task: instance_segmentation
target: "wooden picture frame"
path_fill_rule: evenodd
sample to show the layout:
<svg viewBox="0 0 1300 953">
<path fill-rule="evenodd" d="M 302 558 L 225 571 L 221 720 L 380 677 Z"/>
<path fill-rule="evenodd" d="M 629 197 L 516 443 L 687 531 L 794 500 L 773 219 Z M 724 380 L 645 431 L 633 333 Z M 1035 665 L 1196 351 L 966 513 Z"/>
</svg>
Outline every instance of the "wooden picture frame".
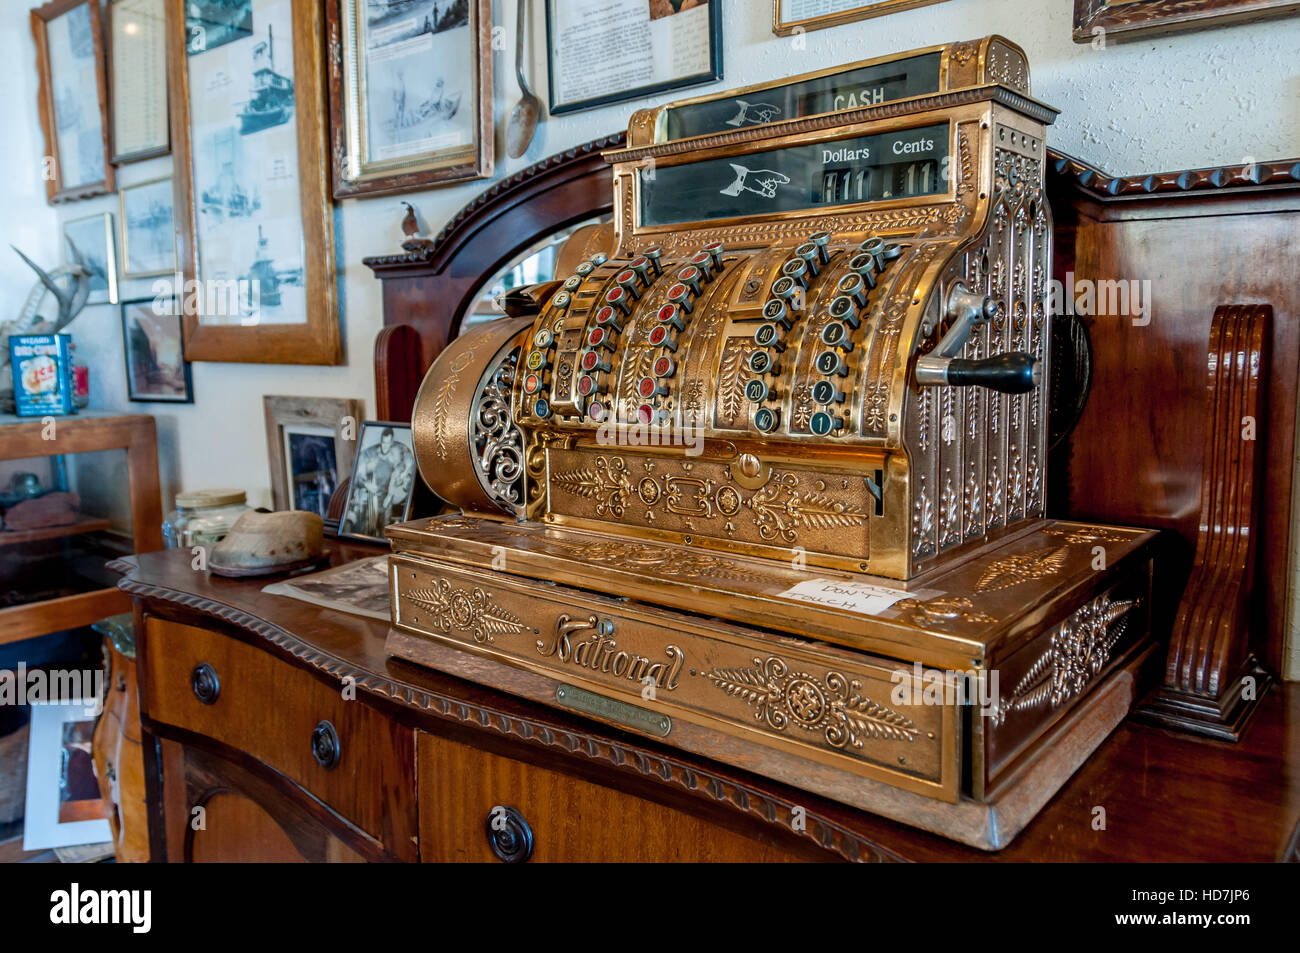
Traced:
<svg viewBox="0 0 1300 953">
<path fill-rule="evenodd" d="M 401 106 L 394 87 L 380 84 L 367 68 L 367 54 L 361 49 L 370 28 L 367 0 L 325 0 L 329 54 L 329 119 L 334 198 L 387 194 L 492 176 L 494 166 L 492 0 L 465 0 L 464 23 L 443 24 L 407 36 L 399 35 L 383 46 L 389 50 L 429 46 L 424 58 L 416 51 L 390 58 L 439 65 L 446 62 L 448 49 L 468 54 L 466 69 L 448 71 L 453 83 L 458 74 L 466 77 L 456 93 L 440 92 L 437 104 L 428 99 L 407 109 L 403 75 L 397 72 L 395 82 L 401 85 Z M 376 105 L 410 114 L 413 119 L 426 107 L 429 114 L 416 125 L 422 138 L 469 134 L 472 141 L 441 149 L 404 152 L 400 142 L 386 146 L 392 156 L 371 158 L 372 128 L 388 127 L 389 123 L 372 123 L 371 82 L 375 80 Z M 416 0 L 398 14 L 405 20 L 418 20 L 421 11 L 435 9 L 433 0 Z M 388 94 L 387 99 L 377 91 L 382 87 Z M 467 40 L 466 50 L 457 45 Z M 474 101 L 465 103 L 467 93 Z"/>
<path fill-rule="evenodd" d="M 1099 35 L 1121 39 L 1222 26 L 1230 23 L 1257 21 L 1300 13 L 1300 3 L 1295 0 L 1126 0 L 1120 3 L 1113 0 L 1074 0 L 1073 41 L 1082 44 L 1093 43 Z"/>
<path fill-rule="evenodd" d="M 157 313 L 158 298 L 149 297 L 121 301 L 120 305 L 121 323 L 128 400 L 134 402 L 192 404 L 194 400 L 191 366 L 183 357 L 183 328 L 180 311 L 173 298 L 165 313 Z M 133 337 L 132 329 L 128 324 L 129 316 L 134 316 L 138 325 L 141 312 L 153 322 L 156 334 L 161 328 L 168 337 L 173 333 L 167 326 L 173 323 L 176 352 L 180 359 L 180 385 L 180 394 L 170 394 L 157 392 L 151 393 L 141 389 L 140 373 L 142 369 L 136 361 L 138 346 L 154 344 L 154 340 L 144 328 L 140 329 L 145 341 Z M 155 354 L 154 369 L 158 367 Z"/>
<path fill-rule="evenodd" d="M 41 167 L 46 184 L 47 203 L 55 204 L 111 193 L 114 188 L 114 171 L 110 161 L 108 94 L 98 0 L 53 0 L 30 11 L 30 23 L 35 45 L 38 76 L 38 113 L 45 144 L 45 152 Z M 52 56 L 62 64 L 71 56 L 82 62 L 82 85 L 93 83 L 96 95 L 92 104 L 85 88 L 79 102 L 76 90 L 62 82 L 64 69 L 52 65 Z M 66 147 L 87 150 L 81 158 L 83 175 L 67 176 L 63 152 Z M 68 130 L 75 117 L 86 114 L 99 117 L 98 133 L 93 128 L 77 133 L 75 144 Z M 59 116 L 64 116 L 64 134 L 60 135 Z M 92 62 L 87 64 L 85 56 L 87 42 Z"/>
<path fill-rule="evenodd" d="M 174 190 L 171 176 L 165 176 L 119 187 L 118 191 L 121 256 L 121 274 L 123 278 L 139 278 L 172 275 L 176 272 Z M 154 209 L 154 216 L 159 221 L 141 226 L 154 234 L 143 234 L 132 226 L 133 209 L 130 194 L 150 187 L 160 197 L 166 198 L 165 222 L 160 209 Z M 144 268 L 133 270 L 132 237 L 134 233 L 136 249 L 148 238 L 150 260 L 146 261 Z M 158 245 L 170 248 L 170 255 L 158 251 Z"/>
<path fill-rule="evenodd" d="M 338 538 L 388 545 L 382 530 L 388 525 L 409 520 L 416 489 L 420 483 L 414 456 L 411 424 L 386 421 L 364 421 L 358 429 L 354 456 L 343 511 L 339 519 Z M 383 522 L 384 513 L 375 516 L 360 512 L 368 509 L 365 494 L 377 495 L 393 491 L 397 468 L 393 467 L 387 475 L 387 485 L 381 473 L 375 486 L 369 486 L 362 475 L 368 464 L 363 455 L 375 448 L 381 448 L 385 429 L 404 433 L 404 438 L 397 441 L 406 451 L 403 465 L 408 468 L 405 498 L 401 513 Z M 374 508 L 383 508 L 380 500 Z M 374 437 L 368 439 L 367 433 L 375 433 Z"/>
<path fill-rule="evenodd" d="M 332 487 L 337 488 L 350 476 L 355 450 L 359 443 L 365 404 L 361 399 L 267 395 L 263 399 L 273 503 L 276 510 L 289 509 L 294 501 L 290 476 L 289 455 L 286 451 L 289 433 L 296 429 L 305 433 L 309 428 L 333 433 L 336 477 Z M 327 495 L 319 512 L 323 517 L 330 501 Z"/>
<path fill-rule="evenodd" d="M 108 7 L 108 71 L 112 124 L 112 164 L 120 165 L 168 154 L 170 150 L 166 49 L 165 0 L 110 0 Z M 149 112 L 139 129 L 128 122 L 134 117 L 133 109 Z"/>
<path fill-rule="evenodd" d="M 944 2 L 944 0 L 867 0 L 841 0 L 840 8 L 832 12 L 801 18 L 787 15 L 794 12 L 791 8 L 798 0 L 773 0 L 773 33 L 780 36 L 788 36 L 811 30 L 822 29 L 886 15 L 936 3 Z"/>
<path fill-rule="evenodd" d="M 186 0 L 167 0 L 169 88 L 172 92 L 171 125 L 178 266 L 182 281 L 186 356 L 193 361 L 336 365 L 341 359 L 333 242 L 333 213 L 328 184 L 325 119 L 323 0 L 294 0 L 289 10 L 269 0 L 244 0 L 252 30 L 218 32 L 225 24 L 186 25 Z M 192 73 L 204 87 L 199 104 L 209 117 L 220 111 L 221 121 L 204 123 L 206 141 L 196 148 L 192 123 Z M 205 273 L 204 229 L 221 239 L 227 258 L 215 258 Z M 289 213 L 274 217 L 261 209 L 273 187 L 277 202 L 286 204 Z M 269 133 L 284 147 L 274 154 L 256 136 Z M 258 163 L 258 175 L 242 176 L 246 165 Z M 202 200 L 211 215 L 204 219 L 198 201 Z M 221 66 L 237 63 L 238 76 Z M 244 226 L 235 238 L 232 221 Z M 289 153 L 296 153 L 296 177 Z"/>
<path fill-rule="evenodd" d="M 723 54 L 721 0 L 707 0 L 707 9 L 703 14 L 709 30 L 709 66 L 700 72 L 669 79 L 654 80 L 644 85 L 617 89 L 613 92 L 561 101 L 563 80 L 557 82 L 557 75 L 563 75 L 564 65 L 557 62 L 557 35 L 561 28 L 558 17 L 560 0 L 541 0 L 545 3 L 548 77 L 548 108 L 553 116 L 646 97 L 665 91 L 717 82 L 723 78 Z M 670 4 L 667 13 L 656 16 L 655 4 L 669 4 L 668 0 L 645 0 L 650 9 L 650 24 L 664 24 L 667 30 L 678 28 L 674 20 L 678 17 L 694 17 L 698 6 L 674 12 Z M 606 56 L 624 62 L 630 57 L 648 55 L 648 51 L 634 51 L 621 47 Z M 593 71 L 593 76 L 588 80 L 598 85 L 604 82 L 599 73 L 599 64 L 584 62 L 577 68 L 582 71 Z M 589 49 L 599 37 L 587 37 L 582 44 L 583 49 Z M 585 26 L 588 22 L 580 10 L 574 17 Z M 572 13 L 574 8 L 565 6 L 566 13 Z"/>
</svg>

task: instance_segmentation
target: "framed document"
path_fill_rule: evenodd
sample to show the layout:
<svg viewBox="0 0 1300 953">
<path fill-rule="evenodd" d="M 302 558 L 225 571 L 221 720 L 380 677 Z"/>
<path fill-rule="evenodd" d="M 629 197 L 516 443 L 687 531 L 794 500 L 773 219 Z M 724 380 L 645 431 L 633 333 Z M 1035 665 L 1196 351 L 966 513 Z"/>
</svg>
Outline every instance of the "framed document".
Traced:
<svg viewBox="0 0 1300 953">
<path fill-rule="evenodd" d="M 165 0 L 113 0 L 108 8 L 110 42 L 109 51 L 112 130 L 112 162 L 121 164 L 165 154 L 169 151 L 165 14 Z"/>
<path fill-rule="evenodd" d="M 1076 43 L 1092 43 L 1101 35 L 1119 39 L 1227 25 L 1235 21 L 1258 20 L 1300 13 L 1300 3 L 1294 0 L 1174 0 L 1074 0 L 1073 38 Z"/>
<path fill-rule="evenodd" d="M 148 277 L 174 274 L 176 267 L 172 178 L 161 178 L 119 189 L 122 256 L 122 275 L 127 278 Z"/>
<path fill-rule="evenodd" d="M 810 30 L 824 28 L 883 15 L 939 2 L 944 0 L 865 0 L 773 0 L 773 32 L 783 36 Z"/>
<path fill-rule="evenodd" d="M 714 82 L 722 78 L 721 0 L 546 0 L 549 75 L 549 109 L 554 115 L 642 97 L 666 90 Z"/>
<path fill-rule="evenodd" d="M 45 154 L 41 163 L 48 201 L 52 204 L 113 192 L 114 184 L 113 170 L 109 160 L 107 113 L 107 92 L 98 0 L 54 0 L 29 11 L 39 77 L 38 110 L 45 141 Z"/>
<path fill-rule="evenodd" d="M 174 290 L 184 314 L 186 358 L 193 361 L 334 364 L 341 358 L 325 140 L 323 0 L 166 0 L 172 143 L 174 155 L 174 209 L 181 287 Z"/>
<path fill-rule="evenodd" d="M 439 184 L 491 176 L 493 170 L 492 35 L 491 0 L 402 0 L 395 2 L 368 0 L 328 0 L 330 123 L 334 197 L 393 193 Z"/>
</svg>

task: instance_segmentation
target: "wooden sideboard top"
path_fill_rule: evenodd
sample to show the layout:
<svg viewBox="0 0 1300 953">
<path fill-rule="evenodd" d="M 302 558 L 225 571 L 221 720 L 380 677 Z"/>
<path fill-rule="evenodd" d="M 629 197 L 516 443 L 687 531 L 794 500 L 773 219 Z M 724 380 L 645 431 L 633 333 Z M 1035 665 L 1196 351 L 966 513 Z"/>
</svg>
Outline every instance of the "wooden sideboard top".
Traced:
<svg viewBox="0 0 1300 953">
<path fill-rule="evenodd" d="M 1174 861 L 1300 861 L 1300 683 L 1272 687 L 1239 746 L 1126 721 L 1098 750 L 1008 848 L 989 855 L 722 764 L 639 739 L 608 727 L 386 656 L 387 624 L 261 592 L 267 580 L 229 580 L 192 569 L 189 552 L 165 551 L 121 559 L 110 565 L 124 575 L 119 587 L 143 601 L 149 612 L 239 635 L 337 683 L 352 675 L 359 693 L 401 719 L 436 732 L 476 733 L 497 750 L 519 749 L 599 783 L 664 797 L 740 824 L 773 827 L 773 835 L 821 853 L 851 860 Z M 331 564 L 383 552 L 381 548 L 331 543 Z M 797 831 L 795 806 L 805 809 L 806 823 Z"/>
</svg>

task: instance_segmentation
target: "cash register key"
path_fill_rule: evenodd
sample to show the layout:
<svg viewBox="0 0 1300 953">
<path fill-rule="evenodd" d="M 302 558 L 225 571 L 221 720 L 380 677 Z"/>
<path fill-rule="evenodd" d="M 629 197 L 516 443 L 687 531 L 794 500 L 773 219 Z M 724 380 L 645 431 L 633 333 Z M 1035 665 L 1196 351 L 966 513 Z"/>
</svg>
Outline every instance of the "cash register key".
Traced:
<svg viewBox="0 0 1300 953">
<path fill-rule="evenodd" d="M 851 272 L 843 277 L 837 285 L 837 294 L 850 297 L 858 307 L 864 307 L 868 303 L 869 293 L 872 287 L 861 274 Z M 869 279 L 874 283 L 874 275 Z"/>
<path fill-rule="evenodd" d="M 631 305 L 631 298 L 625 289 L 619 287 L 615 287 L 606 292 L 604 300 L 606 304 L 618 309 L 622 314 L 627 315 L 630 313 Z"/>
<path fill-rule="evenodd" d="M 594 377 L 590 375 L 581 375 L 577 381 L 577 390 L 578 394 L 584 397 L 590 397 L 596 390 L 596 381 Z"/>
<path fill-rule="evenodd" d="M 831 321 L 826 324 L 822 330 L 821 335 L 822 342 L 828 346 L 837 348 L 847 353 L 853 350 L 854 345 L 849 336 L 848 331 L 844 323 L 837 321 Z"/>
<path fill-rule="evenodd" d="M 590 262 L 583 262 L 575 267 L 575 271 L 578 277 L 584 278 L 590 275 L 595 269 L 595 265 Z"/>
<path fill-rule="evenodd" d="M 656 277 L 662 273 L 662 267 L 661 263 L 662 251 L 659 246 L 651 246 L 643 251 L 642 255 L 649 263 Z"/>
<path fill-rule="evenodd" d="M 551 304 L 554 308 L 561 309 L 567 308 L 571 302 L 571 296 L 569 292 L 561 290 L 555 294 L 551 300 Z"/>
<path fill-rule="evenodd" d="M 592 400 L 588 405 L 586 411 L 588 417 L 595 422 L 599 423 L 603 421 L 607 414 L 607 409 L 604 403 L 598 400 Z"/>
<path fill-rule="evenodd" d="M 625 290 L 633 300 L 639 298 L 640 294 L 640 279 L 636 272 L 629 268 L 618 273 L 615 278 L 615 283 Z"/>
<path fill-rule="evenodd" d="M 607 372 L 611 371 L 612 367 L 609 361 L 597 351 L 591 350 L 583 352 L 579 362 L 580 366 L 583 371 L 588 373 Z"/>
<path fill-rule="evenodd" d="M 881 257 L 882 266 L 899 258 L 902 254 L 903 249 L 901 245 L 897 243 L 887 243 L 882 250 Z"/>
<path fill-rule="evenodd" d="M 651 399 L 658 396 L 664 396 L 668 394 L 668 388 L 651 377 L 648 376 L 641 379 L 638 384 L 638 395 L 644 399 Z"/>
<path fill-rule="evenodd" d="M 766 302 L 762 312 L 763 318 L 778 325 L 783 329 L 788 331 L 793 324 L 793 320 L 785 301 L 778 298 L 771 298 Z"/>
<path fill-rule="evenodd" d="M 872 237 L 862 242 L 858 247 L 859 252 L 866 254 L 871 256 L 875 264 L 878 271 L 883 270 L 884 266 L 884 254 L 885 243 L 883 239 L 878 237 Z"/>
<path fill-rule="evenodd" d="M 715 266 L 713 259 L 707 252 L 701 251 L 690 258 L 688 263 L 693 266 L 699 269 L 703 275 L 705 281 L 709 280 L 714 276 Z"/>
<path fill-rule="evenodd" d="M 798 307 L 796 300 L 802 293 L 802 285 L 790 276 L 783 276 L 775 280 L 771 288 L 771 293 L 777 298 L 787 302 L 791 302 L 794 309 Z"/>
<path fill-rule="evenodd" d="M 603 252 L 598 252 L 589 257 L 590 262 L 595 266 L 603 265 L 608 260 L 608 255 Z"/>
<path fill-rule="evenodd" d="M 535 373 L 530 373 L 524 378 L 523 387 L 524 392 L 529 395 L 535 394 L 540 390 L 542 382 L 540 376 Z"/>
<path fill-rule="evenodd" d="M 546 418 L 550 417 L 552 412 L 548 401 L 544 398 L 538 398 L 533 407 L 533 411 L 536 416 L 540 418 Z"/>
<path fill-rule="evenodd" d="M 849 370 L 847 365 L 839 353 L 833 350 L 828 350 L 823 352 L 817 357 L 816 366 L 821 373 L 829 377 L 834 376 L 844 377 L 848 375 Z"/>
<path fill-rule="evenodd" d="M 649 340 L 652 346 L 665 348 L 671 352 L 675 352 L 677 348 L 677 340 L 675 335 L 671 333 L 667 325 L 661 324 L 654 327 L 649 334 Z"/>
<path fill-rule="evenodd" d="M 753 378 L 746 382 L 744 391 L 746 398 L 751 402 L 757 404 L 763 403 L 774 396 L 772 390 L 766 382 L 759 378 Z"/>
<path fill-rule="evenodd" d="M 645 424 L 652 424 L 658 421 L 663 416 L 663 412 L 659 411 L 652 404 L 642 404 L 637 408 L 636 415 L 638 422 Z"/>
<path fill-rule="evenodd" d="M 664 354 L 654 362 L 652 370 L 655 376 L 661 378 L 670 377 L 674 374 L 676 367 L 674 359 Z"/>
<path fill-rule="evenodd" d="M 692 302 L 693 296 L 691 290 L 686 284 L 680 282 L 671 286 L 667 293 L 668 301 L 674 304 L 683 312 L 688 314 L 692 312 L 693 306 Z"/>
<path fill-rule="evenodd" d="M 640 278 L 643 286 L 648 286 L 652 279 L 650 261 L 643 254 L 633 259 L 629 264 L 629 268 L 633 270 Z"/>
<path fill-rule="evenodd" d="M 541 328 L 535 334 L 533 340 L 535 347 L 542 349 L 550 348 L 554 342 L 554 336 L 552 331 L 547 328 Z"/>
<path fill-rule="evenodd" d="M 860 276 L 868 288 L 876 288 L 876 261 L 873 255 L 865 253 L 860 253 L 849 260 L 849 271 Z"/>
<path fill-rule="evenodd" d="M 609 329 L 611 333 L 620 333 L 623 329 L 622 324 L 613 308 L 608 305 L 604 305 L 596 312 L 595 319 L 597 325 Z"/>
<path fill-rule="evenodd" d="M 846 397 L 845 392 L 838 389 L 831 380 L 823 380 L 815 383 L 812 389 L 812 397 L 815 402 L 824 405 L 828 405 L 845 402 Z"/>
<path fill-rule="evenodd" d="M 861 323 L 854 300 L 846 295 L 840 295 L 831 300 L 828 310 L 831 317 L 854 329 L 858 328 Z"/>
<path fill-rule="evenodd" d="M 687 286 L 694 295 L 699 296 L 702 285 L 705 281 L 706 277 L 702 271 L 697 267 L 693 265 L 689 265 L 678 271 L 677 276 L 678 281 Z"/>
<path fill-rule="evenodd" d="M 779 374 L 779 369 L 770 353 L 766 351 L 756 351 L 751 354 L 747 363 L 748 368 L 755 374 L 764 375 L 769 373 L 774 375 Z"/>
<path fill-rule="evenodd" d="M 822 263 L 818 246 L 811 242 L 806 242 L 796 248 L 796 255 L 805 262 L 807 269 L 807 275 L 809 279 L 818 275 Z"/>
<path fill-rule="evenodd" d="M 843 427 L 843 419 L 824 411 L 817 411 L 810 418 L 810 429 L 814 435 L 825 436 L 837 431 Z"/>
<path fill-rule="evenodd" d="M 822 264 L 828 263 L 830 255 L 828 246 L 832 236 L 829 231 L 818 231 L 809 235 L 808 241 L 818 247 L 819 258 Z"/>
<path fill-rule="evenodd" d="M 776 409 L 767 407 L 761 407 L 755 412 L 754 419 L 754 424 L 759 431 L 765 433 L 770 433 L 774 431 L 778 428 L 780 420 L 780 414 Z"/>
<path fill-rule="evenodd" d="M 778 353 L 785 351 L 786 346 L 782 340 L 780 331 L 777 325 L 772 323 L 762 323 L 755 329 L 754 340 L 760 347 L 769 348 Z"/>
<path fill-rule="evenodd" d="M 578 290 L 582 283 L 582 278 L 576 275 L 573 275 L 566 279 L 562 286 L 563 290 L 572 294 Z"/>
<path fill-rule="evenodd" d="M 679 331 L 684 330 L 685 324 L 678 306 L 672 303 L 667 303 L 661 307 L 657 313 L 658 320 L 665 325 L 669 325 Z"/>
<path fill-rule="evenodd" d="M 713 241 L 703 245 L 703 251 L 711 257 L 715 271 L 721 271 L 723 266 L 722 256 L 724 249 L 724 244 L 720 241 Z"/>
<path fill-rule="evenodd" d="M 797 257 L 786 260 L 781 269 L 782 276 L 789 278 L 803 288 L 808 288 L 809 270 L 808 263 L 802 259 Z"/>
<path fill-rule="evenodd" d="M 590 348 L 599 348 L 613 351 L 616 346 L 612 336 L 602 327 L 591 328 L 588 334 L 587 342 Z"/>
<path fill-rule="evenodd" d="M 539 372 L 549 367 L 550 362 L 544 350 L 532 349 L 529 354 L 526 362 L 529 370 Z"/>
</svg>

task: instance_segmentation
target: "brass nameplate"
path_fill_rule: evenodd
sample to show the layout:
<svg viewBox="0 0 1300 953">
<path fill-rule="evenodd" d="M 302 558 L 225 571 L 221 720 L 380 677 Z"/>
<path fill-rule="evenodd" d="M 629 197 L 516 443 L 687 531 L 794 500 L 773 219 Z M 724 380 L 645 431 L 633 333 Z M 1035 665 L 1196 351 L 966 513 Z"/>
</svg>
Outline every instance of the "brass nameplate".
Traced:
<svg viewBox="0 0 1300 953">
<path fill-rule="evenodd" d="M 559 705 L 579 713 L 615 723 L 659 737 L 667 737 L 672 729 L 672 721 L 668 716 L 656 713 L 643 708 L 587 691 L 572 685 L 562 684 L 556 688 L 556 700 Z"/>
</svg>

